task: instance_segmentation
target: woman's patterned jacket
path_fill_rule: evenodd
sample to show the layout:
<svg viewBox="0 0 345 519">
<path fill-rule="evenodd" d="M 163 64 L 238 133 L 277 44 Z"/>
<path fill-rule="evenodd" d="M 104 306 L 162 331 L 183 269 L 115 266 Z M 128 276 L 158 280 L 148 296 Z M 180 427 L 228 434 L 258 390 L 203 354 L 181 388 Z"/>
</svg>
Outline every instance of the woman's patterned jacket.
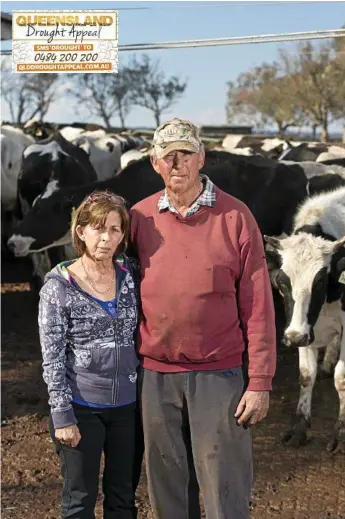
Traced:
<svg viewBox="0 0 345 519">
<path fill-rule="evenodd" d="M 46 275 L 45 282 L 40 292 L 39 313 L 38 321 L 43 360 L 43 377 L 48 387 L 49 401 L 54 427 L 59 428 L 77 423 L 71 402 L 74 398 L 98 404 L 122 405 L 136 400 L 136 388 L 137 370 L 139 362 L 136 353 L 136 337 L 138 317 L 138 286 L 134 261 L 123 254 L 114 261 L 117 277 L 117 318 L 113 318 L 95 301 L 90 298 L 73 283 L 66 268 L 71 262 L 67 261 L 58 265 Z"/>
</svg>

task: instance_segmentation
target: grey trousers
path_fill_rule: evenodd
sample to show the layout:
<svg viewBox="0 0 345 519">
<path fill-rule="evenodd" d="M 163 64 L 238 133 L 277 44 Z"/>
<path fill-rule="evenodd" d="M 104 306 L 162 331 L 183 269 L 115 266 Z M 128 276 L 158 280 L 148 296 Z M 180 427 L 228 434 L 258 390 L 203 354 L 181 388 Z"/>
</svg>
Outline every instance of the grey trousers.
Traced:
<svg viewBox="0 0 345 519">
<path fill-rule="evenodd" d="M 241 366 L 221 371 L 209 371 L 163 374 L 144 369 L 139 377 L 145 446 L 145 456 L 149 496 L 156 519 L 200 519 L 199 488 L 203 499 L 207 519 L 249 519 L 249 502 L 253 476 L 251 435 L 250 430 L 237 425 L 234 414 L 243 392 L 243 379 Z"/>
</svg>

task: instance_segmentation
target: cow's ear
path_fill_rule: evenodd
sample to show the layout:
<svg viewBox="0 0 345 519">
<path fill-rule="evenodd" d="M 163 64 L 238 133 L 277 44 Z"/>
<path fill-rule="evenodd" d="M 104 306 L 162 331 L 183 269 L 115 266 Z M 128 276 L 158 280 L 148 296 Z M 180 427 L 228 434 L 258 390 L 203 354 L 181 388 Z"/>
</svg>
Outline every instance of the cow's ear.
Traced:
<svg viewBox="0 0 345 519">
<path fill-rule="evenodd" d="M 39 127 L 38 127 L 35 132 L 35 136 L 38 137 L 42 136 L 43 134 L 42 129 Z"/>
<path fill-rule="evenodd" d="M 345 244 L 345 236 L 339 239 L 334 242 L 333 243 L 333 253 L 334 253 L 340 250 Z"/>
<path fill-rule="evenodd" d="M 272 287 L 279 291 L 279 288 L 277 280 L 282 262 L 281 256 L 277 250 L 272 248 L 271 249 L 269 245 L 265 245 L 265 255 L 267 266 Z"/>
<path fill-rule="evenodd" d="M 281 243 L 279 239 L 274 237 L 269 237 L 271 236 L 263 235 L 264 239 L 273 249 L 278 250 L 282 249 Z"/>
<path fill-rule="evenodd" d="M 267 266 L 269 271 L 272 271 L 280 268 L 282 263 L 280 254 L 274 248 L 273 250 L 268 248 L 269 247 L 265 247 L 265 255 Z"/>
<path fill-rule="evenodd" d="M 272 270 L 269 270 L 269 274 L 271 285 L 272 287 L 278 291 L 279 291 L 278 277 L 280 270 L 277 268 L 276 268 Z"/>
</svg>

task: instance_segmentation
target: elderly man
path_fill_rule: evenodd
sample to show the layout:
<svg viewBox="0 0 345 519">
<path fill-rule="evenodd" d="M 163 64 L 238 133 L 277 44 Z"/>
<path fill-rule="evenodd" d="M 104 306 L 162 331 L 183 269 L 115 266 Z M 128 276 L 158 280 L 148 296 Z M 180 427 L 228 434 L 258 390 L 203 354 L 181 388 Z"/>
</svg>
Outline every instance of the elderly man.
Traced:
<svg viewBox="0 0 345 519">
<path fill-rule="evenodd" d="M 251 426 L 263 419 L 268 411 L 270 390 L 276 362 L 274 313 L 271 289 L 260 231 L 250 211 L 242 202 L 220 190 L 204 175 L 198 174 L 204 163 L 205 153 L 196 127 L 188 121 L 174 119 L 158 127 L 154 135 L 151 156 L 152 167 L 164 179 L 165 191 L 153 195 L 135 205 L 131 212 L 131 239 L 141 265 L 141 294 L 143 318 L 140 327 L 139 348 L 142 364 L 140 383 L 146 463 L 150 501 L 157 519 L 200 519 L 199 493 L 200 489 L 208 519 L 248 519 L 252 475 Z M 243 382 L 242 359 L 246 350 L 249 358 L 248 385 Z"/>
</svg>

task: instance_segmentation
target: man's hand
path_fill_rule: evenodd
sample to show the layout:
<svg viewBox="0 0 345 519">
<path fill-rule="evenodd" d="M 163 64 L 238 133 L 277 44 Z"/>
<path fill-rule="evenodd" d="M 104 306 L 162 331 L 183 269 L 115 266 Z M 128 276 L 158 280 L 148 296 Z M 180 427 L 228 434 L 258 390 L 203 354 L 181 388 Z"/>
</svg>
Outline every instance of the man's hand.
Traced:
<svg viewBox="0 0 345 519">
<path fill-rule="evenodd" d="M 69 426 L 55 429 L 55 438 L 61 442 L 62 444 L 67 445 L 72 447 L 76 447 L 78 444 L 81 438 L 81 436 L 78 428 L 77 425 L 71 425 L 73 426 Z"/>
<path fill-rule="evenodd" d="M 247 390 L 243 395 L 238 405 L 235 415 L 234 415 L 239 425 L 253 425 L 259 422 L 266 417 L 269 407 L 269 391 L 251 391 Z"/>
</svg>

